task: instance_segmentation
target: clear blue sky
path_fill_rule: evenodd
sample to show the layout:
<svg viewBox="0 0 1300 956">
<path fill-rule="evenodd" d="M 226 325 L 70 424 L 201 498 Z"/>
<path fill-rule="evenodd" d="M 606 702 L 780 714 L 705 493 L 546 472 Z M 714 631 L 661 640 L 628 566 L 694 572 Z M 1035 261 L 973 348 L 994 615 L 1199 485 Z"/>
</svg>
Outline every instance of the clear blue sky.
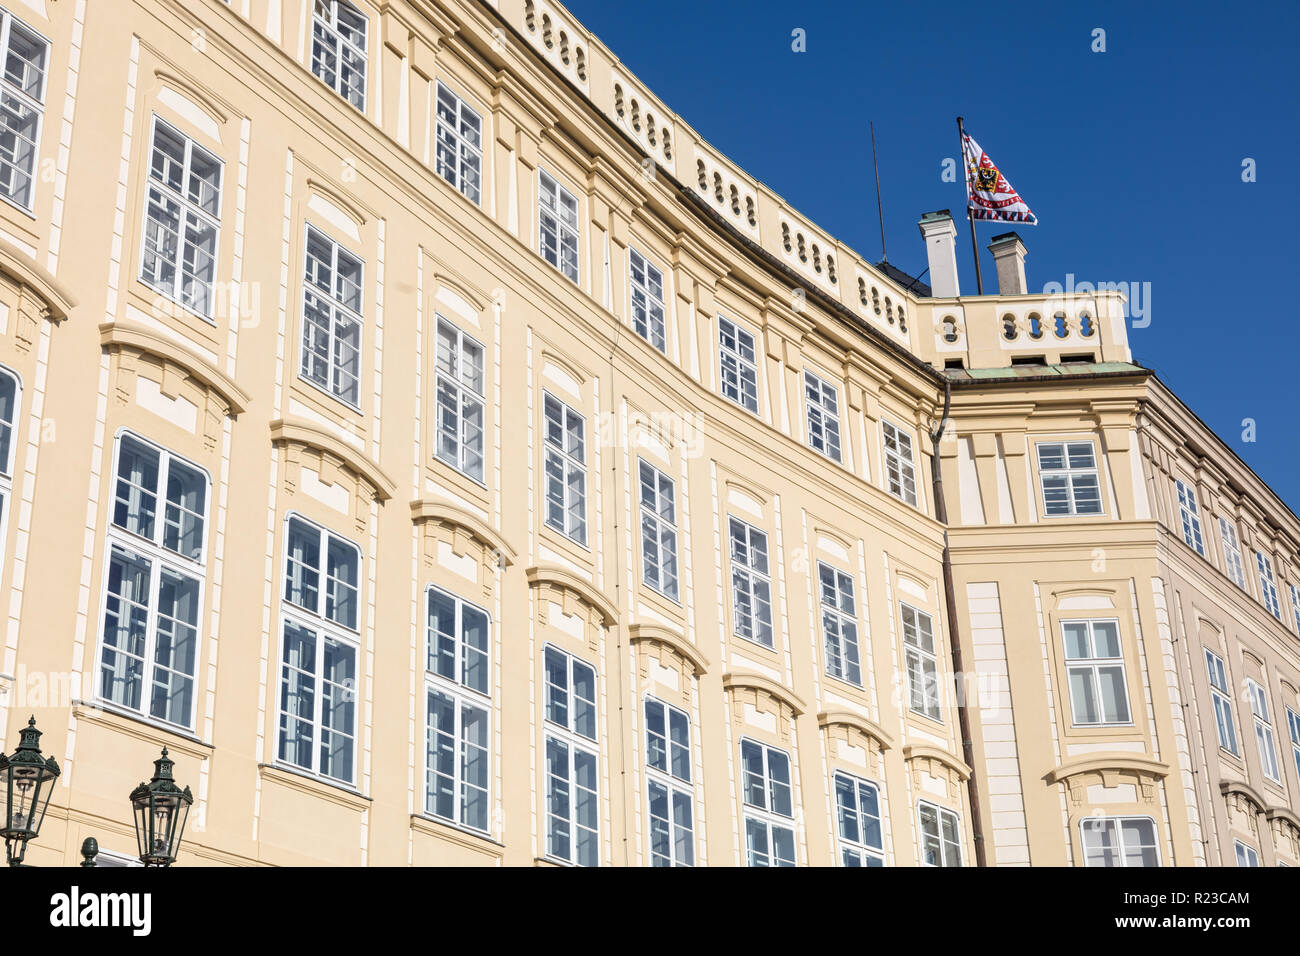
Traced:
<svg viewBox="0 0 1300 956">
<path fill-rule="evenodd" d="M 926 267 L 916 221 L 925 210 L 963 208 L 963 186 L 940 181 L 942 159 L 957 155 L 957 114 L 1032 207 L 1041 224 L 1017 229 L 1026 240 L 1031 290 L 1074 273 L 1076 280 L 1151 283 L 1150 325 L 1129 331 L 1135 359 L 1154 370 L 1295 510 L 1300 512 L 1300 347 L 1300 311 L 1294 291 L 1300 276 L 1300 3 L 1074 3 L 867 3 L 851 0 L 757 3 L 738 0 L 658 0 L 653 5 L 607 0 L 567 0 L 567 7 L 699 134 L 823 228 L 874 261 L 880 252 L 868 120 L 876 124 L 890 261 L 915 275 Z M 959 221 L 962 288 L 975 289 L 967 228 Z M 985 222 L 977 227 L 986 279 L 993 275 L 985 245 L 1007 225 Z M 1242 183 L 1242 161 L 1255 159 L 1257 182 Z M 1094 28 L 1105 29 L 1106 53 L 1092 52 Z M 807 52 L 790 49 L 795 28 L 806 31 Z M 1255 442 L 1243 441 L 1243 418 L 1256 421 Z"/>
</svg>

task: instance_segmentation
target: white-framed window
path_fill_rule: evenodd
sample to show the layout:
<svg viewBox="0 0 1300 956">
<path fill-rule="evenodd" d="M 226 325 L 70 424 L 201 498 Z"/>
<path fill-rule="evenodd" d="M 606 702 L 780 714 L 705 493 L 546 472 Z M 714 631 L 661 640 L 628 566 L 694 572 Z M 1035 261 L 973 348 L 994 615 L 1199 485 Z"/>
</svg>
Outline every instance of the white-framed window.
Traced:
<svg viewBox="0 0 1300 956">
<path fill-rule="evenodd" d="M 918 801 L 918 807 L 921 841 L 922 865 L 936 867 L 962 867 L 961 829 L 959 816 L 954 812 L 925 801 Z"/>
<path fill-rule="evenodd" d="M 808 437 L 809 446 L 837 462 L 841 461 L 838 390 L 831 384 L 805 368 L 804 375 Z"/>
<path fill-rule="evenodd" d="M 1067 675 L 1072 711 L 1072 721 L 1075 726 L 1121 724 L 1130 724 L 1131 718 L 1118 621 L 1113 620 L 1070 620 L 1061 622 Z"/>
<path fill-rule="evenodd" d="M 1259 867 L 1260 863 L 1257 850 L 1241 841 L 1234 841 L 1237 865 L 1239 867 Z"/>
<path fill-rule="evenodd" d="M 1261 588 L 1261 600 L 1267 610 L 1280 621 L 1281 617 L 1281 612 L 1271 560 L 1261 551 L 1256 550 L 1256 555 L 1259 580 Z"/>
<path fill-rule="evenodd" d="M 293 513 L 286 518 L 284 590 L 281 608 L 282 642 L 277 759 L 285 765 L 350 785 L 355 781 L 357 723 L 358 627 L 361 552 L 357 545 Z"/>
<path fill-rule="evenodd" d="M 860 686 L 861 676 L 856 609 L 853 582 L 850 575 L 819 560 L 818 572 L 819 602 L 827 671 L 830 676 Z"/>
<path fill-rule="evenodd" d="M 686 713 L 652 697 L 646 697 L 644 703 L 647 755 L 647 792 L 649 819 L 649 847 L 652 867 L 694 866 L 694 791 L 692 780 L 690 721 Z"/>
<path fill-rule="evenodd" d="M 199 624 L 206 581 L 205 546 L 210 478 L 196 466 L 131 433 L 122 432 L 116 442 L 113 509 L 109 522 L 102 637 L 99 659 L 99 696 L 104 700 L 147 717 L 185 728 L 193 728 L 196 679 L 200 656 Z"/>
<path fill-rule="evenodd" d="M 1229 681 L 1226 672 L 1225 661 L 1207 647 L 1205 654 L 1215 716 L 1219 746 L 1235 756 L 1239 755 Z"/>
<path fill-rule="evenodd" d="M 362 261 L 315 227 L 308 225 L 304 258 L 303 303 L 300 374 L 304 380 L 352 407 L 359 408 L 361 361 L 363 266 Z"/>
<path fill-rule="evenodd" d="M 662 271 L 634 248 L 629 247 L 630 291 L 630 305 L 631 319 L 634 330 L 661 352 L 666 352 L 666 330 L 664 285 Z"/>
<path fill-rule="evenodd" d="M 554 177 L 544 170 L 539 169 L 539 251 L 542 257 L 575 283 L 579 282 L 579 228 L 578 205 L 576 197 L 559 183 Z"/>
<path fill-rule="evenodd" d="M 368 20 L 360 10 L 346 0 L 314 0 L 312 26 L 311 72 L 352 105 L 365 112 L 367 62 Z"/>
<path fill-rule="evenodd" d="M 38 154 L 45 99 L 45 86 L 49 47 L 47 40 L 0 7 L 0 60 L 3 64 L 3 72 L 0 76 L 0 196 L 29 212 L 34 206 L 34 177 Z"/>
<path fill-rule="evenodd" d="M 220 208 L 223 168 L 221 160 L 156 115 L 153 119 L 140 270 L 140 281 L 211 322 L 213 316 L 215 271 L 220 227 Z"/>
<path fill-rule="evenodd" d="M 1085 818 L 1079 821 L 1085 867 L 1155 867 L 1160 865 L 1160 860 L 1155 823 L 1150 817 L 1101 817 Z"/>
<path fill-rule="evenodd" d="M 842 864 L 847 867 L 884 867 L 883 836 L 879 794 L 877 784 L 837 771 L 834 776 L 840 856 Z"/>
<path fill-rule="evenodd" d="M 1176 487 L 1179 504 L 1183 537 L 1187 545 L 1195 550 L 1200 556 L 1205 556 L 1205 549 L 1195 489 L 1180 480 L 1176 480 Z"/>
<path fill-rule="evenodd" d="M 436 128 L 436 170 L 442 177 L 477 205 L 481 202 L 482 156 L 482 120 L 478 112 L 469 107 L 464 100 L 439 81 L 437 85 Z"/>
<path fill-rule="evenodd" d="M 1295 584 L 1288 584 L 1293 615 L 1293 624 L 1298 634 L 1300 634 L 1300 591 Z"/>
<path fill-rule="evenodd" d="M 1098 515 L 1103 513 L 1100 491 L 1100 483 L 1093 442 L 1089 441 L 1038 443 L 1037 452 L 1045 517 L 1064 516 Z"/>
<path fill-rule="evenodd" d="M 1287 706 L 1286 713 L 1289 735 L 1293 753 L 1293 757 L 1298 777 L 1300 777 L 1300 713 Z"/>
<path fill-rule="evenodd" d="M 21 397 L 21 384 L 16 375 L 5 367 L 0 366 L 0 567 L 3 561 L 3 545 L 5 540 L 10 501 L 12 494 L 13 464 L 15 453 L 15 432 Z"/>
<path fill-rule="evenodd" d="M 678 600 L 677 537 L 674 483 L 669 477 L 642 459 L 638 459 L 643 568 L 643 581 L 650 587 L 674 601 Z"/>
<path fill-rule="evenodd" d="M 718 315 L 720 376 L 721 390 L 723 396 L 755 415 L 759 413 L 757 360 L 754 335 L 726 317 Z"/>
<path fill-rule="evenodd" d="M 491 716 L 490 681 L 490 621 L 487 612 L 442 589 L 430 586 L 427 591 L 427 650 L 425 676 L 426 706 L 425 813 L 483 833 L 489 829 L 489 749 Z"/>
<path fill-rule="evenodd" d="M 545 728 L 547 855 L 553 859 L 581 866 L 599 866 L 599 762 L 597 742 L 596 672 L 592 666 L 548 644 L 544 651 L 545 687 Z"/>
<path fill-rule="evenodd" d="M 585 420 L 572 408 L 545 391 L 543 398 L 545 462 L 546 525 L 584 546 L 586 542 L 586 511 Z"/>
<path fill-rule="evenodd" d="M 743 737 L 740 743 L 746 855 L 746 865 L 754 867 L 796 866 L 796 859 L 791 761 L 788 753 Z"/>
<path fill-rule="evenodd" d="M 1281 776 L 1278 763 L 1273 729 L 1271 723 L 1267 692 L 1263 686 L 1252 679 L 1247 678 L 1247 694 L 1251 706 L 1261 768 L 1267 778 L 1277 783 L 1281 783 Z"/>
<path fill-rule="evenodd" d="M 484 479 L 484 434 L 485 412 L 484 349 L 482 345 L 438 314 L 437 326 L 436 384 L 437 426 L 436 457 L 481 484 Z"/>
<path fill-rule="evenodd" d="M 916 473 L 912 439 L 911 435 L 896 425 L 886 420 L 882 420 L 882 429 L 887 489 L 890 494 L 913 506 L 917 505 Z"/>
<path fill-rule="evenodd" d="M 941 720 L 941 704 L 937 657 L 933 634 L 933 623 L 930 615 L 904 603 L 899 603 L 903 634 L 906 664 L 909 684 L 909 706 L 912 711 L 937 720 Z"/>
<path fill-rule="evenodd" d="M 769 648 L 774 647 L 772 619 L 770 568 L 768 557 L 768 542 L 766 533 L 732 516 L 728 516 L 730 545 L 733 606 L 733 627 L 737 636 Z"/>
<path fill-rule="evenodd" d="M 1224 553 L 1225 571 L 1233 582 L 1244 591 L 1248 591 L 1247 583 L 1237 531 L 1235 524 L 1220 516 L 1218 520 Z"/>
</svg>

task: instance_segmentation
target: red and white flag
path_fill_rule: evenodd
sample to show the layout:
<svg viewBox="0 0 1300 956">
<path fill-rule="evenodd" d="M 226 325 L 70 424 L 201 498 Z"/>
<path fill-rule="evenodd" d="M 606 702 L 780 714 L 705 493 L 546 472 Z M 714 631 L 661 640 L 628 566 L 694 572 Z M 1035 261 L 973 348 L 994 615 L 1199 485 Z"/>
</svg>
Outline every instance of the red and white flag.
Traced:
<svg viewBox="0 0 1300 956">
<path fill-rule="evenodd" d="M 963 149 L 968 195 L 968 208 L 972 219 L 1016 222 L 1031 225 L 1037 225 L 1037 218 L 989 157 L 970 135 L 963 133 Z"/>
</svg>

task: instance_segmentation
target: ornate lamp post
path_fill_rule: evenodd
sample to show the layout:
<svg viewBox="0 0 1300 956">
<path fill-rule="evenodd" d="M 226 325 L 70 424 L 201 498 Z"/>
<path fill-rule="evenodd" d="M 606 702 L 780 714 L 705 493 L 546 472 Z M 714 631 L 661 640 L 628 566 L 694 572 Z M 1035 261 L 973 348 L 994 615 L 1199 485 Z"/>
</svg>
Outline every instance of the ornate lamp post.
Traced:
<svg viewBox="0 0 1300 956">
<path fill-rule="evenodd" d="M 188 786 L 183 790 L 176 785 L 172 776 L 173 761 L 168 758 L 165 746 L 160 758 L 154 761 L 155 773 L 150 783 L 142 783 L 129 794 L 133 806 L 140 861 L 147 866 L 170 866 L 176 859 L 188 814 L 193 798 Z"/>
<path fill-rule="evenodd" d="M 40 733 L 32 715 L 26 728 L 20 732 L 20 743 L 12 755 L 0 754 L 0 786 L 4 787 L 6 800 L 4 821 L 0 833 L 5 841 L 9 866 L 22 866 L 28 842 L 37 837 L 53 790 L 53 782 L 61 773 L 54 756 L 43 758 L 39 746 Z"/>
</svg>

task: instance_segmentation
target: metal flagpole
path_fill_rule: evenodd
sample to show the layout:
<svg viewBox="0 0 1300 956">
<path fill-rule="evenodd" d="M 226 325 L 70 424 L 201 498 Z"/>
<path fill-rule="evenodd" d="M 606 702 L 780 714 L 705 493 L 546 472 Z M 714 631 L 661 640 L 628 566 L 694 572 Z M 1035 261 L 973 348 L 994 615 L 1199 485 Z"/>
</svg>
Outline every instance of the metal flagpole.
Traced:
<svg viewBox="0 0 1300 956">
<path fill-rule="evenodd" d="M 974 218 L 971 212 L 970 206 L 971 184 L 969 180 L 970 172 L 966 162 L 965 139 L 963 118 L 959 116 L 957 120 L 961 150 L 960 154 L 964 173 L 964 178 L 967 188 L 967 211 L 977 283 L 977 294 L 982 296 L 982 277 L 974 224 Z"/>
<path fill-rule="evenodd" d="M 873 148 L 873 164 L 875 171 L 876 188 L 877 196 L 881 235 L 882 249 L 882 262 L 887 262 L 887 256 L 885 240 L 885 232 L 883 216 L 883 207 L 881 199 L 880 182 L 878 167 L 878 161 L 876 153 L 876 144 L 874 134 L 874 121 L 870 122 L 872 144 Z"/>
</svg>

